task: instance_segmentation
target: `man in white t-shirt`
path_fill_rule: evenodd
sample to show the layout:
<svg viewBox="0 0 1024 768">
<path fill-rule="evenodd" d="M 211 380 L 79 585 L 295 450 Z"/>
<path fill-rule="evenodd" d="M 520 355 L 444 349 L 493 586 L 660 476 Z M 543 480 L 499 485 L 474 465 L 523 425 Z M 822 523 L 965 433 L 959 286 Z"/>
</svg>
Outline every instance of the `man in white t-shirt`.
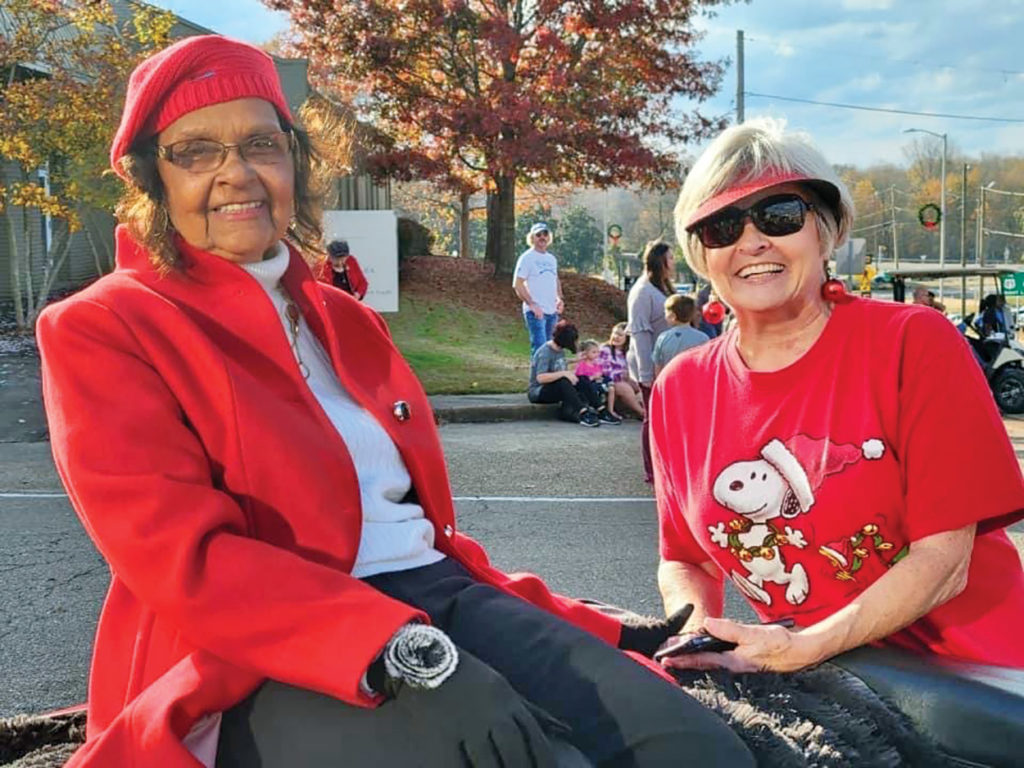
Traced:
<svg viewBox="0 0 1024 768">
<path fill-rule="evenodd" d="M 513 281 L 514 292 L 521 299 L 525 323 L 530 337 L 531 359 L 534 352 L 551 338 L 553 329 L 564 309 L 561 286 L 558 276 L 557 260 L 547 249 L 551 241 L 551 230 L 545 222 L 537 222 L 531 228 L 527 236 L 527 244 L 531 247 L 522 253 L 515 266 Z"/>
</svg>

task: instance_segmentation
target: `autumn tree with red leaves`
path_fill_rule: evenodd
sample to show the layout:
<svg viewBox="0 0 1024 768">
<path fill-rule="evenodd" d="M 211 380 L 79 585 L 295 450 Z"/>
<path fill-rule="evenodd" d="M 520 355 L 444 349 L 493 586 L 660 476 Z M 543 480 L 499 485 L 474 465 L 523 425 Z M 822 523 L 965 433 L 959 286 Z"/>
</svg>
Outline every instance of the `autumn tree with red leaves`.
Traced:
<svg viewBox="0 0 1024 768">
<path fill-rule="evenodd" d="M 398 178 L 424 178 L 463 194 L 482 188 L 487 191 L 487 257 L 503 272 L 511 272 L 520 245 L 514 238 L 516 182 L 545 182 L 596 185 L 663 182 L 677 177 L 678 162 L 671 148 L 706 137 L 720 128 L 720 121 L 678 110 L 679 98 L 701 102 L 717 91 L 722 75 L 721 63 L 700 61 L 694 46 L 700 37 L 694 20 L 724 0 L 621 0 L 617 2 L 553 2 L 549 0 L 369 0 L 340 3 L 329 0 L 264 0 L 269 7 L 290 12 L 296 52 L 310 60 L 315 85 L 345 98 L 390 139 L 371 158 L 377 171 Z"/>
</svg>

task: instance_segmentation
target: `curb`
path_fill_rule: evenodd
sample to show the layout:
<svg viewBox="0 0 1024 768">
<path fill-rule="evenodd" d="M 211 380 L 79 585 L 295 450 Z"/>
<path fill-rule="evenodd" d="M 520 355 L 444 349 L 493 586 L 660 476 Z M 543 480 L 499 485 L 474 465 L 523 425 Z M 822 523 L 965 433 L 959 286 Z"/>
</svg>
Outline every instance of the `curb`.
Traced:
<svg viewBox="0 0 1024 768">
<path fill-rule="evenodd" d="M 557 405 L 530 404 L 524 395 L 473 395 L 469 396 L 429 396 L 437 425 L 464 423 L 494 423 L 518 421 L 549 420 L 557 420 Z"/>
</svg>

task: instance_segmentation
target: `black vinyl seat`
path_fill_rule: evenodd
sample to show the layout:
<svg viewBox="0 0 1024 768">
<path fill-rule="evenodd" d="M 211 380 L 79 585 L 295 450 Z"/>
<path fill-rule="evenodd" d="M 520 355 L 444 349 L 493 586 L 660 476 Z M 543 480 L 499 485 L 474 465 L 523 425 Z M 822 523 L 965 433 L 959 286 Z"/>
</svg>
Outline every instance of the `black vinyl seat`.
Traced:
<svg viewBox="0 0 1024 768">
<path fill-rule="evenodd" d="M 877 694 L 906 714 L 922 732 L 932 738 L 944 752 L 966 766 L 1024 766 L 1024 670 L 989 666 L 934 657 L 925 657 L 889 648 L 861 647 L 830 660 L 860 679 Z"/>
</svg>

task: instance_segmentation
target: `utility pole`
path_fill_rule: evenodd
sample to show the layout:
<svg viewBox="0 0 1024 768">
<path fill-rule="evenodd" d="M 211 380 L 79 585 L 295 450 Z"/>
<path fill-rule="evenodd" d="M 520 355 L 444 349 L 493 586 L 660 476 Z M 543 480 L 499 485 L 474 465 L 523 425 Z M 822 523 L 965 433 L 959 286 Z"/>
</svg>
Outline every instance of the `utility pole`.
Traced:
<svg viewBox="0 0 1024 768">
<path fill-rule="evenodd" d="M 941 176 L 939 236 L 940 240 L 939 247 L 939 263 L 940 269 L 945 266 L 946 240 L 946 164 L 948 144 L 948 137 L 946 133 L 939 133 L 925 129 L 910 128 L 904 130 L 904 133 L 918 132 L 928 134 L 942 140 Z M 939 285 L 939 301 L 943 301 L 943 285 L 944 281 L 940 276 Z"/>
<path fill-rule="evenodd" d="M 947 150 L 947 134 L 942 132 L 941 136 L 943 144 L 941 167 L 941 179 L 940 194 L 941 198 L 940 207 L 940 243 L 939 258 L 940 270 L 945 267 L 946 244 L 946 172 Z M 939 285 L 939 302 L 944 303 L 944 279 L 940 276 Z"/>
<path fill-rule="evenodd" d="M 960 251 L 960 264 L 962 268 L 966 268 L 966 212 L 967 190 L 967 175 L 970 168 L 969 164 L 963 162 L 962 171 L 961 204 Z M 961 276 L 961 318 L 966 317 L 966 273 Z"/>
<path fill-rule="evenodd" d="M 736 42 L 737 48 L 736 60 L 737 64 L 737 85 L 736 104 L 737 124 L 741 123 L 745 121 L 744 98 L 744 34 L 743 30 L 737 30 L 737 38 Z"/>
<path fill-rule="evenodd" d="M 895 195 L 895 185 L 890 188 L 892 217 L 891 221 L 893 248 L 894 268 L 899 270 L 899 257 L 897 231 Z"/>
<path fill-rule="evenodd" d="M 980 186 L 978 217 L 977 240 L 977 255 L 976 259 L 979 266 L 984 266 L 984 226 L 985 204 L 985 196 L 986 186 Z"/>
</svg>

